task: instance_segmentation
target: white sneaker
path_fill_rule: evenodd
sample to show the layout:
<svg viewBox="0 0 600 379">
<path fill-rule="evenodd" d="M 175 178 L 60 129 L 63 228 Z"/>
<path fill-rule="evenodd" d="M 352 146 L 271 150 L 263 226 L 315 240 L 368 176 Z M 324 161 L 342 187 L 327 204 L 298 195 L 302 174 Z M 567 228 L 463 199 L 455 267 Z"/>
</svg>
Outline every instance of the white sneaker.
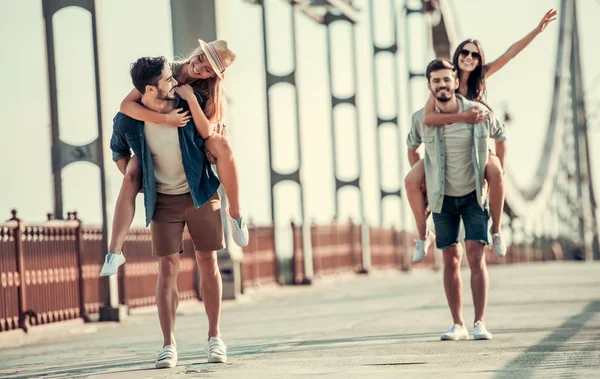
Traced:
<svg viewBox="0 0 600 379">
<path fill-rule="evenodd" d="M 237 219 L 233 219 L 229 214 L 228 217 L 230 223 L 232 235 L 234 241 L 238 246 L 243 247 L 247 246 L 249 242 L 249 234 L 248 230 L 247 225 L 243 217 L 243 216 Z"/>
<path fill-rule="evenodd" d="M 474 329 L 473 334 L 475 340 L 492 340 L 492 335 L 486 328 L 485 323 L 481 321 L 477 321 L 474 325 Z"/>
<path fill-rule="evenodd" d="M 217 337 L 211 337 L 205 346 L 205 350 L 209 363 L 225 363 L 227 360 L 227 349 L 224 343 L 221 338 Z"/>
<path fill-rule="evenodd" d="M 105 262 L 102 268 L 100 275 L 101 277 L 113 275 L 117 273 L 119 267 L 127 261 L 121 251 L 121 254 L 116 254 L 108 253 L 105 258 Z"/>
<path fill-rule="evenodd" d="M 500 233 L 496 233 L 492 235 L 492 240 L 493 248 L 495 252 L 498 257 L 503 257 L 506 255 L 507 251 L 507 247 L 501 234 Z"/>
<path fill-rule="evenodd" d="M 421 262 L 426 256 L 430 246 L 435 240 L 435 234 L 428 229 L 427 228 L 425 240 L 416 239 L 415 242 L 416 244 L 413 256 L 413 262 L 416 263 Z"/>
<path fill-rule="evenodd" d="M 457 324 L 454 324 L 448 331 L 441 336 L 441 340 L 453 340 L 455 341 L 460 340 L 464 340 L 468 339 L 469 336 L 468 331 L 465 327 Z"/>
<path fill-rule="evenodd" d="M 176 366 L 178 358 L 177 350 L 175 345 L 167 345 L 161 350 L 159 354 L 155 363 L 155 368 L 159 369 L 164 368 L 171 368 Z"/>
</svg>

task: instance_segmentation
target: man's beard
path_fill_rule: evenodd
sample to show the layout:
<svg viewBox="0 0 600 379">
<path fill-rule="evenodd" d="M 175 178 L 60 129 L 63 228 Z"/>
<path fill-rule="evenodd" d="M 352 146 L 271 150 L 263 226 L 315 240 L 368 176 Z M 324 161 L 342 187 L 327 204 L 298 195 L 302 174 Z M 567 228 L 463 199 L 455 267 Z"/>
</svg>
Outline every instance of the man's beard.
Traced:
<svg viewBox="0 0 600 379">
<path fill-rule="evenodd" d="M 162 91 L 159 88 L 158 92 L 157 97 L 158 100 L 165 101 L 174 101 L 175 99 L 175 95 L 173 91 L 173 93 Z"/>
<path fill-rule="evenodd" d="M 434 94 L 434 97 L 439 101 L 444 103 L 449 101 L 452 99 L 453 95 L 453 93 L 446 87 L 441 87 L 443 88 L 438 88 Z M 443 90 L 446 90 L 450 92 L 450 93 L 446 98 L 446 95 L 437 95 L 438 91 L 439 92 Z"/>
</svg>

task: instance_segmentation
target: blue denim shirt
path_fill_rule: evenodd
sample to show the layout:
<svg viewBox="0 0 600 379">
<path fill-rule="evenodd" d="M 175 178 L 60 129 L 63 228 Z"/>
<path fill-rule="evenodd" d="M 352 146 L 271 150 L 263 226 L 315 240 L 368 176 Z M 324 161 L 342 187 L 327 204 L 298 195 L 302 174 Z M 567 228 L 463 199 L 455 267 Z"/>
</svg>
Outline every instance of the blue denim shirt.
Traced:
<svg viewBox="0 0 600 379">
<path fill-rule="evenodd" d="M 144 127 L 145 123 L 119 112 L 113 119 L 113 132 L 110 143 L 110 147 L 112 151 L 112 158 L 115 162 L 122 158 L 131 156 L 130 149 L 138 157 L 142 171 L 146 226 L 150 224 L 154 213 L 157 196 L 157 187 L 151 153 L 145 137 Z M 217 190 L 220 183 L 211 165 L 207 160 L 205 154 L 205 142 L 197 132 L 192 119 L 183 127 L 178 129 L 179 140 L 182 154 L 182 162 L 194 204 L 197 209 L 210 199 Z M 189 109 L 188 103 L 177 96 L 177 108 Z M 196 93 L 200 106 L 204 108 L 204 101 L 200 95 Z"/>
</svg>

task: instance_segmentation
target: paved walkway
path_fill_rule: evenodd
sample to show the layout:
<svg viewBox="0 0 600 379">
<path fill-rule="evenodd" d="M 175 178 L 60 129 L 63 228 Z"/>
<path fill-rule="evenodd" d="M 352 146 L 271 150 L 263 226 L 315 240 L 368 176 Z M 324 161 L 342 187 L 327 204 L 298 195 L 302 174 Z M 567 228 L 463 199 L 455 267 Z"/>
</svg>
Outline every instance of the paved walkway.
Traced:
<svg viewBox="0 0 600 379">
<path fill-rule="evenodd" d="M 63 377 L 116 378 L 173 378 L 196 377 L 257 378 L 315 377 L 342 378 L 432 377 L 463 378 L 598 377 L 600 370 L 600 264 L 572 263 L 550 263 L 490 268 L 491 286 L 487 317 L 488 328 L 494 333 L 494 341 L 441 342 L 438 337 L 452 325 L 442 287 L 442 272 L 417 271 L 410 274 L 391 272 L 324 280 L 310 287 L 289 287 L 256 293 L 235 302 L 227 302 L 223 309 L 222 330 L 229 349 L 229 362 L 223 365 L 207 364 L 203 351 L 207 323 L 200 303 L 187 303 L 180 309 L 176 330 L 180 354 L 178 368 L 153 370 L 153 362 L 162 342 L 154 309 L 136 311 L 124 324 L 92 323 L 66 330 L 63 337 L 24 346 L 0 349 L 0 378 Z M 470 326 L 473 312 L 468 282 L 468 271 L 463 271 L 465 314 Z"/>
</svg>

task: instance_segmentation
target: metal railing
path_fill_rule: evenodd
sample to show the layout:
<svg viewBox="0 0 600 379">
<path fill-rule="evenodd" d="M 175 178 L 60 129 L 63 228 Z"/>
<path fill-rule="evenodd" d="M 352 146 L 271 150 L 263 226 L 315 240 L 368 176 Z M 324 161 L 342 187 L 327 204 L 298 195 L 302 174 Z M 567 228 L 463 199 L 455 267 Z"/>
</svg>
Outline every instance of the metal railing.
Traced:
<svg viewBox="0 0 600 379">
<path fill-rule="evenodd" d="M 251 226 L 249 229 L 249 243 L 243 250 L 244 256 L 242 262 L 242 277 L 243 287 L 255 287 L 270 284 L 274 284 L 278 283 L 278 262 L 275 250 L 275 231 L 273 225 L 269 226 Z"/>
<path fill-rule="evenodd" d="M 17 213 L 13 210 L 11 219 L 0 225 L 0 332 L 61 321 L 80 317 L 88 320 L 90 315 L 98 313 L 106 298 L 104 278 L 98 277 L 104 257 L 101 228 L 83 226 L 76 213 L 70 213 L 67 220 L 50 220 L 42 225 L 27 225 L 17 218 Z M 343 223 L 335 222 L 329 225 L 312 225 L 307 230 L 311 238 L 303 238 L 303 228 L 292 223 L 293 245 L 292 270 L 293 284 L 310 284 L 313 279 L 340 273 L 367 273 L 369 268 L 364 266 L 365 261 L 370 262 L 370 268 L 404 270 L 405 254 L 412 255 L 415 235 L 391 228 L 369 227 L 367 235 L 361 232 L 361 226 L 351 222 Z M 131 229 L 123 248 L 128 261 L 119 271 L 119 302 L 132 308 L 155 304 L 155 291 L 158 273 L 158 261 L 152 254 L 152 243 L 149 229 Z M 243 287 L 255 287 L 280 283 L 280 269 L 275 248 L 275 233 L 274 226 L 250 226 L 250 243 L 243 249 L 244 255 L 241 265 Z M 507 257 L 499 258 L 487 247 L 485 252 L 487 264 L 510 264 L 563 259 L 562 251 L 555 251 L 554 245 L 538 243 L 509 246 Z M 185 230 L 178 280 L 179 299 L 200 299 L 200 276 L 194 253 L 193 243 Z M 411 267 L 441 268 L 441 255 L 432 246 L 424 261 Z M 312 258 L 305 257 L 303 241 L 311 242 Z M 369 238 L 368 251 L 363 251 L 363 238 Z M 405 239 L 411 240 L 410 251 L 404 251 Z M 307 277 L 306 270 L 312 268 L 314 277 Z"/>
</svg>

